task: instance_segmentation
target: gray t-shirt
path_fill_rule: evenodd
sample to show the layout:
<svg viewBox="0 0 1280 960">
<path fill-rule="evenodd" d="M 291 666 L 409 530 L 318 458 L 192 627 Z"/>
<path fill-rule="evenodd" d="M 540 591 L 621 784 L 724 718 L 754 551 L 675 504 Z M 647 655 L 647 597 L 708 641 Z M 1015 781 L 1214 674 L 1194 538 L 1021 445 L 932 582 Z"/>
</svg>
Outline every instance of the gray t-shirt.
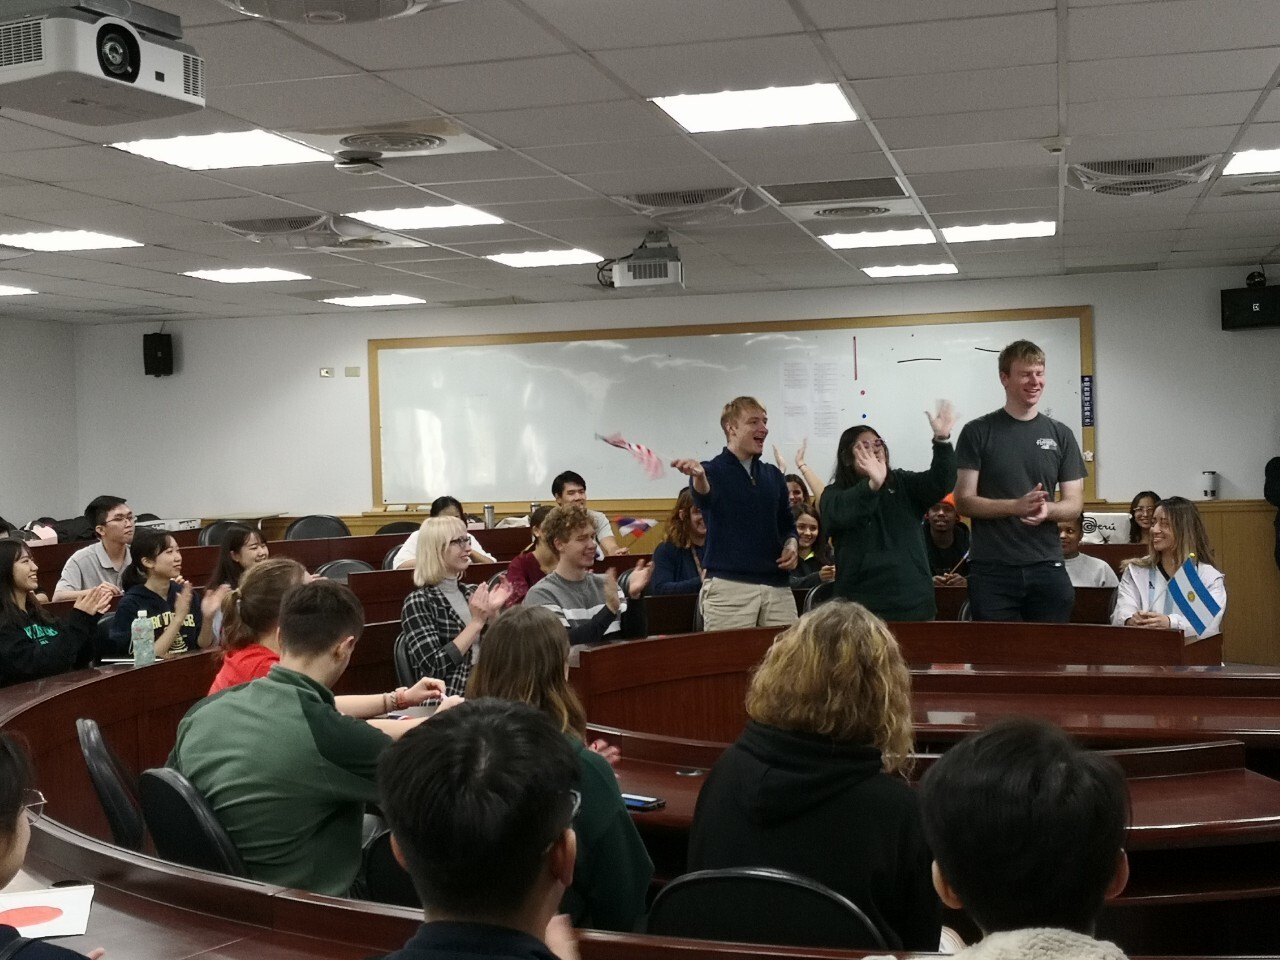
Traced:
<svg viewBox="0 0 1280 960">
<path fill-rule="evenodd" d="M 131 555 L 129 548 L 126 549 L 122 567 L 116 570 L 100 541 L 79 549 L 67 559 L 55 589 L 55 594 L 64 591 L 82 591 L 106 582 L 120 588 L 123 567 L 130 563 Z"/>
<path fill-rule="evenodd" d="M 1077 441 L 1068 426 L 1041 414 L 1028 421 L 1019 421 L 1002 409 L 968 422 L 961 431 L 957 448 L 957 469 L 978 471 L 978 496 L 991 499 L 1017 499 L 1042 483 L 1051 501 L 1060 483 L 1084 478 L 1087 472 Z M 973 520 L 970 561 L 987 561 L 1012 565 L 1063 560 L 1056 524 L 1049 521 L 1030 527 L 1016 517 Z"/>
</svg>

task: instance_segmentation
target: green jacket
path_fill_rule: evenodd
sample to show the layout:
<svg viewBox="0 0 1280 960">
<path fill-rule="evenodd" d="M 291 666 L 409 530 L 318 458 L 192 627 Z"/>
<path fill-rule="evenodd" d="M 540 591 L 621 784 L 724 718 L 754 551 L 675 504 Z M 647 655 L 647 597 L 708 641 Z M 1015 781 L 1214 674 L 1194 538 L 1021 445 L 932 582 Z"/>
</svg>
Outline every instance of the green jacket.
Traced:
<svg viewBox="0 0 1280 960">
<path fill-rule="evenodd" d="M 934 442 L 931 467 L 926 473 L 892 469 L 886 483 L 873 492 L 866 477 L 849 487 L 827 486 L 820 502 L 822 530 L 833 539 L 835 547 L 835 595 L 859 602 L 885 620 L 932 620 L 937 613 L 922 520 L 927 509 L 954 489 L 956 478 L 956 455 L 950 442 Z"/>
<path fill-rule="evenodd" d="M 379 755 L 392 740 L 365 722 L 337 713 L 333 692 L 306 676 L 276 664 L 265 677 L 222 691 L 195 704 L 181 722 L 168 764 L 188 778 L 208 802 L 239 851 L 253 880 L 335 896 L 346 896 L 361 865 L 361 830 L 365 803 L 377 801 L 375 774 Z"/>
<path fill-rule="evenodd" d="M 646 897 L 654 869 L 646 849 L 622 801 L 617 778 L 609 764 L 602 756 L 592 751 L 575 736 L 569 736 L 576 748 L 581 766 L 581 806 L 573 824 L 578 844 L 573 883 L 562 899 L 561 910 L 570 915 L 575 927 L 632 932 L 645 911 Z"/>
</svg>

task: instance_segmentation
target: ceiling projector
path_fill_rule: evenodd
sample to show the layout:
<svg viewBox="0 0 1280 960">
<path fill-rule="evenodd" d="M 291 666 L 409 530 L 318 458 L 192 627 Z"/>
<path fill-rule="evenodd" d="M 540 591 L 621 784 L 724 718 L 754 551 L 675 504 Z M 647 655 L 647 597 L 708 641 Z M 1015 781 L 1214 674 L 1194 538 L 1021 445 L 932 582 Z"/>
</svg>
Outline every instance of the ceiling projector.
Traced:
<svg viewBox="0 0 1280 960">
<path fill-rule="evenodd" d="M 0 106 L 92 126 L 124 124 L 186 113 L 204 108 L 204 61 L 181 38 L 180 18 L 127 0 L 5 0 L 0 6 Z"/>
<path fill-rule="evenodd" d="M 675 285 L 683 287 L 683 273 L 679 249 L 670 243 L 668 232 L 664 230 L 655 230 L 647 233 L 644 241 L 628 256 L 619 258 L 611 263 L 611 285 L 616 288 Z"/>
</svg>

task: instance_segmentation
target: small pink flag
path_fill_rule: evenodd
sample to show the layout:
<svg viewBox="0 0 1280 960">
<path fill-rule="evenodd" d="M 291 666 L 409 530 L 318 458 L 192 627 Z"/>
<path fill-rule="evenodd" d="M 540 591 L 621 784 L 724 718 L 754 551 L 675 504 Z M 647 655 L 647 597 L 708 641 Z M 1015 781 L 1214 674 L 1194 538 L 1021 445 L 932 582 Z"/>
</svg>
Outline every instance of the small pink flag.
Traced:
<svg viewBox="0 0 1280 960">
<path fill-rule="evenodd" d="M 662 459 L 653 451 L 647 447 L 627 441 L 619 433 L 607 437 L 596 433 L 596 438 L 620 449 L 629 451 L 643 466 L 650 479 L 659 479 L 665 474 L 665 466 Z"/>
</svg>

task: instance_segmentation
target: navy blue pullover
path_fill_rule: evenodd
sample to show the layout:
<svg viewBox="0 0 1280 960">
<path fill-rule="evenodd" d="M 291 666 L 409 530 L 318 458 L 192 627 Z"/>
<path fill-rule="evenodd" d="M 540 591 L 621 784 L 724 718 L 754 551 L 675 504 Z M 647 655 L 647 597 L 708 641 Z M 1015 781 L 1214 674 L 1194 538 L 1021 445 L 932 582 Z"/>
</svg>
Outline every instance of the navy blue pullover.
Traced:
<svg viewBox="0 0 1280 960">
<path fill-rule="evenodd" d="M 790 573 L 776 566 L 786 541 L 797 537 L 788 497 L 788 490 L 781 471 L 754 455 L 750 462 L 750 473 L 733 453 L 726 448 L 716 458 L 702 463 L 711 489 L 707 495 L 700 494 L 690 485 L 694 501 L 703 512 L 708 530 L 702 562 L 708 576 L 743 582 L 789 587 Z"/>
</svg>

